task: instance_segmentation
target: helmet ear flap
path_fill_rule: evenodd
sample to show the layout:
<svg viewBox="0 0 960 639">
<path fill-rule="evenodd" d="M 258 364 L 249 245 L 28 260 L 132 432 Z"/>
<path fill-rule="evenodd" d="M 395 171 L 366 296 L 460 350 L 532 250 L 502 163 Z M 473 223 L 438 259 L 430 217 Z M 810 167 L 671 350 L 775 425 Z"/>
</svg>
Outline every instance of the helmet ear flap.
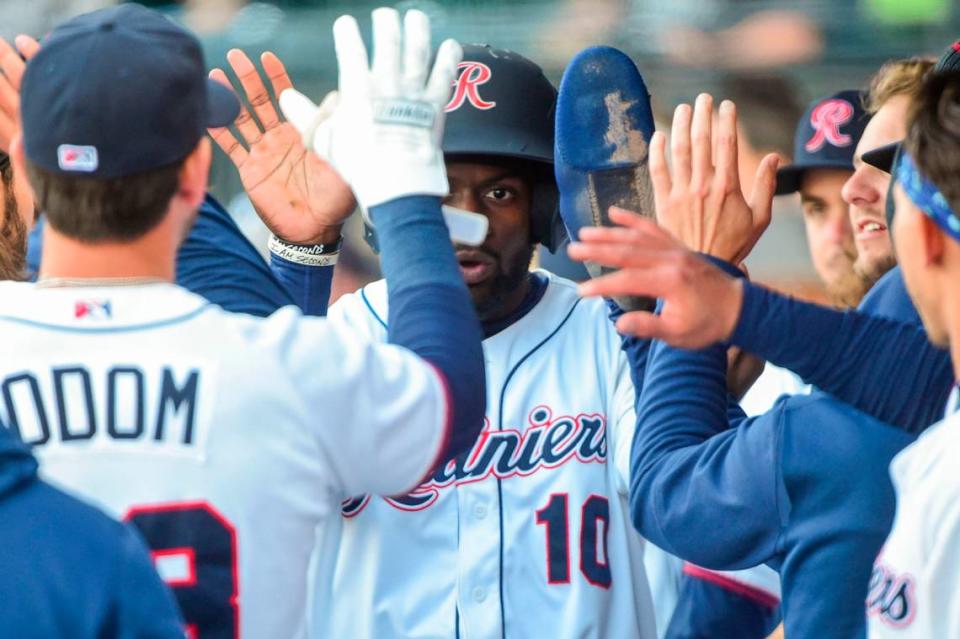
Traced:
<svg viewBox="0 0 960 639">
<path fill-rule="evenodd" d="M 531 238 L 534 242 L 542 245 L 553 254 L 559 248 L 567 237 L 567 233 L 559 212 L 559 193 L 555 183 L 551 181 L 539 181 L 533 185 L 531 214 L 530 218 Z"/>
</svg>

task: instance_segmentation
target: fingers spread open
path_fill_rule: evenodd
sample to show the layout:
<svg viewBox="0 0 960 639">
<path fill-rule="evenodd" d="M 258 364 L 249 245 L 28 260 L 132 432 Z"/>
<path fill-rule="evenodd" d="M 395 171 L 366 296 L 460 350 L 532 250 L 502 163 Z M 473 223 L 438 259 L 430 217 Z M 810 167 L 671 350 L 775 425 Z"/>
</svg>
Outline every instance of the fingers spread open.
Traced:
<svg viewBox="0 0 960 639">
<path fill-rule="evenodd" d="M 341 96 L 345 99 L 350 99 L 358 95 L 362 96 L 367 94 L 370 70 L 366 48 L 361 37 L 356 19 L 349 15 L 345 15 L 338 18 L 333 25 L 334 43 L 338 64 L 338 85 Z"/>
<path fill-rule="evenodd" d="M 270 81 L 274 96 L 278 98 L 284 91 L 293 87 L 292 82 L 282 61 L 272 51 L 267 51 L 262 54 L 260 59 L 265 73 Z"/>
<path fill-rule="evenodd" d="M 399 13 L 393 8 L 377 8 L 372 12 L 373 26 L 373 55 L 372 72 L 373 80 L 384 95 L 395 96 L 400 92 L 401 30 Z"/>
<path fill-rule="evenodd" d="M 674 257 L 674 252 L 661 249 L 655 243 L 643 238 L 636 241 L 623 241 L 616 239 L 609 241 L 594 240 L 570 243 L 568 247 L 568 255 L 574 260 L 595 262 L 604 266 L 622 268 L 649 268 L 665 262 Z"/>
<path fill-rule="evenodd" d="M 40 50 L 40 44 L 36 39 L 28 35 L 21 34 L 17 36 L 14 41 L 16 47 L 25 60 L 29 60 Z"/>
<path fill-rule="evenodd" d="M 682 248 L 683 245 L 679 242 L 665 229 L 661 227 L 654 221 L 640 214 L 618 207 L 612 206 L 609 210 L 611 220 L 620 225 L 627 226 L 640 231 L 652 238 L 658 238 L 663 247 Z"/>
<path fill-rule="evenodd" d="M 719 110 L 717 141 L 716 175 L 718 180 L 722 180 L 722 184 L 727 192 L 737 192 L 741 189 L 739 180 L 738 163 L 737 123 L 736 107 L 732 101 L 724 100 L 721 104 Z"/>
<path fill-rule="evenodd" d="M 663 202 L 656 207 L 661 208 L 666 201 L 672 186 L 666 155 L 666 137 L 664 133 L 657 131 L 651 139 L 649 153 L 649 170 L 654 193 L 655 202 Z"/>
<path fill-rule="evenodd" d="M 425 13 L 412 9 L 407 11 L 404 17 L 403 74 L 403 85 L 405 93 L 409 94 L 423 90 L 427 79 L 431 52 L 430 43 L 430 31 L 429 20 Z"/>
<path fill-rule="evenodd" d="M 240 142 L 248 147 L 258 141 L 262 135 L 258 126 L 241 100 L 241 105 L 239 114 L 234 122 L 234 126 L 236 127 Z M 232 89 L 232 87 L 224 71 L 218 68 L 215 68 L 210 71 L 209 76 L 216 81 Z"/>
<path fill-rule="evenodd" d="M 424 94 L 424 99 L 443 108 L 450 99 L 453 83 L 457 75 L 458 66 L 463 56 L 463 49 L 455 40 L 447 39 L 440 46 Z"/>
<path fill-rule="evenodd" d="M 252 107 L 256 116 L 264 130 L 270 130 L 281 122 L 275 107 L 273 105 L 269 93 L 253 63 L 245 53 L 238 49 L 232 49 L 227 53 L 227 58 L 242 87 L 247 100 Z"/>
<path fill-rule="evenodd" d="M 776 173 L 780 158 L 775 154 L 769 154 L 762 160 L 757 172 L 749 204 L 753 214 L 753 228 L 757 238 L 764 231 L 771 221 L 772 203 L 776 187 Z"/>
<path fill-rule="evenodd" d="M 619 333 L 647 339 L 660 339 L 666 331 L 663 318 L 651 312 L 645 311 L 634 311 L 623 314 L 616 322 L 616 328 Z"/>
<path fill-rule="evenodd" d="M 680 104 L 675 110 L 671 133 L 672 168 L 674 185 L 685 189 L 689 184 L 691 176 L 691 147 L 690 130 L 692 115 L 692 108 L 686 104 Z"/>
<path fill-rule="evenodd" d="M 584 297 L 593 297 L 597 296 L 610 297 L 630 295 L 653 297 L 661 297 L 667 292 L 663 269 L 652 266 L 640 268 L 627 268 L 581 283 L 578 287 L 578 294 Z"/>
<path fill-rule="evenodd" d="M 712 141 L 713 99 L 709 94 L 701 93 L 696 99 L 691 128 L 692 162 L 691 171 L 691 182 L 697 193 L 701 194 L 713 176 Z"/>
</svg>

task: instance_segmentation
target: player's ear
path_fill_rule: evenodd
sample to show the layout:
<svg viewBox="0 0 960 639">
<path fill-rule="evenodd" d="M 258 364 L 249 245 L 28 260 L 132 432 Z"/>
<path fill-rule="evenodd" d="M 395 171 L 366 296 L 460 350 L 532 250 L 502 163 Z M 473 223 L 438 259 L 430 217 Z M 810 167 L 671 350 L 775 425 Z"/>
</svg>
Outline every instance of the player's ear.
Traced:
<svg viewBox="0 0 960 639">
<path fill-rule="evenodd" d="M 14 173 L 25 172 L 25 156 L 22 133 L 21 131 L 18 131 L 11 136 L 9 153 Z"/>
<path fill-rule="evenodd" d="M 918 219 L 921 236 L 920 246 L 923 253 L 923 261 L 926 266 L 938 265 L 943 261 L 945 248 L 946 249 L 944 232 L 933 219 L 924 214 L 919 214 Z"/>
<path fill-rule="evenodd" d="M 203 199 L 207 189 L 209 171 L 212 158 L 212 152 L 209 139 L 203 136 L 193 151 L 185 160 L 180 172 L 180 183 L 178 195 L 183 199 L 193 208 L 199 207 Z"/>
</svg>

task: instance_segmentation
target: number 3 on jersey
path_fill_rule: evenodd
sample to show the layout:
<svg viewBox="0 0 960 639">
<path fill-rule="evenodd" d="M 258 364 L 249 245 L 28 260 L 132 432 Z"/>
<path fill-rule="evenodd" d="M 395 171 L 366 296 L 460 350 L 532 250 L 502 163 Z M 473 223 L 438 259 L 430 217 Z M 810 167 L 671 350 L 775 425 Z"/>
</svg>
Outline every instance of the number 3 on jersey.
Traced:
<svg viewBox="0 0 960 639">
<path fill-rule="evenodd" d="M 234 639 L 239 636 L 237 549 L 235 529 L 217 510 L 205 502 L 181 502 L 131 508 L 124 519 L 135 525 L 149 547 L 159 574 L 173 591 L 186 624 L 186 631 L 188 639 Z"/>
<path fill-rule="evenodd" d="M 580 569 L 587 581 L 598 587 L 609 588 L 612 580 L 607 554 L 607 535 L 609 527 L 609 501 L 602 496 L 590 495 L 581 507 L 580 544 Z M 546 534 L 546 549 L 547 581 L 551 584 L 565 584 L 570 582 L 570 531 L 567 494 L 552 494 L 546 505 L 535 513 L 537 525 L 544 525 Z"/>
</svg>

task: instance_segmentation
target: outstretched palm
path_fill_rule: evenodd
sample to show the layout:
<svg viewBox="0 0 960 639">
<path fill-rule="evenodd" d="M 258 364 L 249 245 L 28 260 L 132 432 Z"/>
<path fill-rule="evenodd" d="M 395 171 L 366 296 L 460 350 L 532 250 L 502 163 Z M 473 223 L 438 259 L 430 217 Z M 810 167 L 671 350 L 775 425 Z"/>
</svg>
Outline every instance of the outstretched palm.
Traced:
<svg viewBox="0 0 960 639">
<path fill-rule="evenodd" d="M 342 224 L 355 208 L 356 204 L 350 188 L 329 164 L 305 147 L 300 134 L 293 125 L 282 120 L 252 62 L 239 49 L 228 52 L 228 62 L 239 80 L 254 113 L 243 108 L 235 123 L 236 135 L 227 128 L 211 129 L 210 134 L 237 167 L 243 185 L 261 219 L 275 235 L 289 242 L 303 244 L 332 242 L 338 237 Z M 260 57 L 264 70 L 269 77 L 275 96 L 293 85 L 281 61 L 268 51 Z M 211 77 L 229 86 L 226 75 L 221 69 L 213 69 Z"/>
</svg>

